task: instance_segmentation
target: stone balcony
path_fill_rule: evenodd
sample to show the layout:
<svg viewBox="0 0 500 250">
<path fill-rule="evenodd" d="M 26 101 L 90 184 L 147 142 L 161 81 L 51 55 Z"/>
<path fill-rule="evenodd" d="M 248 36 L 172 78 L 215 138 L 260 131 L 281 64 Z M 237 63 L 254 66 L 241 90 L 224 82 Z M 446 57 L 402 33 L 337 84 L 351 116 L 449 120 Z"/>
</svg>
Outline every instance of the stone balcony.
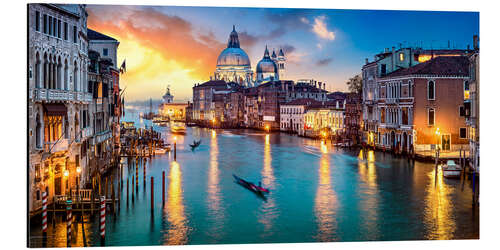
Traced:
<svg viewBox="0 0 500 250">
<path fill-rule="evenodd" d="M 50 89 L 39 88 L 29 89 L 29 98 L 35 102 L 47 102 L 64 101 L 84 103 L 89 104 L 92 100 L 92 95 L 91 93 L 72 91 L 73 90 Z"/>
</svg>

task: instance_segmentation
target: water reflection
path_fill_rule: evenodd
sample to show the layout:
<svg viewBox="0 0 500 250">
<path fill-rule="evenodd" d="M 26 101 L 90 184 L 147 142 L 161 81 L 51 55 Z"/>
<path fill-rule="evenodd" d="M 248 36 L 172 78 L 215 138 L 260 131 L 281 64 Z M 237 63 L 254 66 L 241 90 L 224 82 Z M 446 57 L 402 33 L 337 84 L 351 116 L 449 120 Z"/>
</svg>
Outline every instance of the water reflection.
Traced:
<svg viewBox="0 0 500 250">
<path fill-rule="evenodd" d="M 212 130 L 212 134 L 210 144 L 210 155 L 208 177 L 208 185 L 207 189 L 208 193 L 207 199 L 207 203 L 209 211 L 209 220 L 211 224 L 211 229 L 207 231 L 207 233 L 211 239 L 215 241 L 219 240 L 223 232 L 222 228 L 224 224 L 223 222 L 224 212 L 221 205 L 221 198 L 219 178 L 219 168 L 218 161 L 219 151 L 217 139 L 217 134 L 215 130 Z"/>
<path fill-rule="evenodd" d="M 183 202 L 182 177 L 182 173 L 179 164 L 176 162 L 172 162 L 170 171 L 169 176 L 169 182 L 167 198 L 165 209 L 165 211 L 169 225 L 164 241 L 165 244 L 172 245 L 187 244 L 187 234 L 188 230 L 187 219 Z"/>
<path fill-rule="evenodd" d="M 271 227 L 273 226 L 273 220 L 276 216 L 277 209 L 273 195 L 273 191 L 275 191 L 275 179 L 271 163 L 272 163 L 271 147 L 270 140 L 270 134 L 265 134 L 264 154 L 263 167 L 261 172 L 262 180 L 262 185 L 270 190 L 270 194 L 268 197 L 267 202 L 263 202 L 261 208 L 260 207 L 261 214 L 258 221 L 264 225 L 264 238 L 272 235 Z"/>
<path fill-rule="evenodd" d="M 359 226 L 368 233 L 362 238 L 367 239 L 377 239 L 379 234 L 377 227 L 378 224 L 377 219 L 378 218 L 379 194 L 378 186 L 376 181 L 377 177 L 375 162 L 375 156 L 374 151 L 370 150 L 365 152 L 361 149 L 358 159 L 358 170 L 361 181 L 366 184 L 361 190 L 361 194 L 360 207 L 364 208 L 366 212 L 362 214 L 363 223 Z M 364 156 L 367 159 L 363 159 Z"/>
<path fill-rule="evenodd" d="M 455 218 L 453 218 L 453 206 L 451 202 L 451 197 L 452 189 L 444 181 L 441 168 L 438 168 L 438 171 L 432 170 L 427 174 L 429 181 L 426 190 L 424 219 L 428 229 L 426 237 L 428 239 L 437 239 L 444 240 L 453 238 L 456 226 L 455 223 Z"/>
<path fill-rule="evenodd" d="M 325 144 L 321 143 L 322 153 L 320 160 L 318 189 L 316 193 L 314 211 L 318 226 L 318 231 L 316 237 L 319 241 L 330 241 L 338 239 L 336 236 L 337 222 L 335 218 L 337 206 L 337 198 L 334 192 L 331 184 L 330 163 L 330 156 Z"/>
</svg>

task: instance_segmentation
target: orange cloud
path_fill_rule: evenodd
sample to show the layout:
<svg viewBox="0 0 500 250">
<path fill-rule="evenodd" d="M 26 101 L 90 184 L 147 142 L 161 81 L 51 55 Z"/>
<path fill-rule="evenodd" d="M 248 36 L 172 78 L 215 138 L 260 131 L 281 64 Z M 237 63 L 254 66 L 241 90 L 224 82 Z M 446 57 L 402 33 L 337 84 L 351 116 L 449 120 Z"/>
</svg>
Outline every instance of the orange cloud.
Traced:
<svg viewBox="0 0 500 250">
<path fill-rule="evenodd" d="M 217 56 L 226 45 L 216 40 L 212 32 L 201 33 L 193 28 L 191 23 L 177 16 L 167 15 L 151 8 L 138 8 L 131 6 L 88 6 L 88 27 L 97 31 L 113 37 L 120 41 L 118 56 L 119 61 L 127 59 L 127 73 L 121 76 L 121 84 L 127 86 L 126 96 L 130 100 L 139 100 L 151 97 L 155 99 L 160 98 L 167 84 L 171 85 L 177 100 L 191 98 L 192 90 L 194 83 L 207 80 L 214 70 Z"/>
</svg>

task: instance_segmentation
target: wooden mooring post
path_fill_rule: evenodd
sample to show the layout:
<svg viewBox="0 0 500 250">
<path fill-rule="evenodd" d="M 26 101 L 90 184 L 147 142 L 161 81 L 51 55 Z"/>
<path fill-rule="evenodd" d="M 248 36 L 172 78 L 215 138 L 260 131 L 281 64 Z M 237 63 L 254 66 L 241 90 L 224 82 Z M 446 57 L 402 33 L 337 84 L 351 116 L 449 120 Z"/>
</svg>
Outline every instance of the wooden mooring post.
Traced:
<svg viewBox="0 0 500 250">
<path fill-rule="evenodd" d="M 162 203 L 164 206 L 165 202 L 165 171 L 162 171 Z"/>
<path fill-rule="evenodd" d="M 151 176 L 151 213 L 155 213 L 153 212 L 154 208 L 154 178 L 155 177 Z"/>
</svg>

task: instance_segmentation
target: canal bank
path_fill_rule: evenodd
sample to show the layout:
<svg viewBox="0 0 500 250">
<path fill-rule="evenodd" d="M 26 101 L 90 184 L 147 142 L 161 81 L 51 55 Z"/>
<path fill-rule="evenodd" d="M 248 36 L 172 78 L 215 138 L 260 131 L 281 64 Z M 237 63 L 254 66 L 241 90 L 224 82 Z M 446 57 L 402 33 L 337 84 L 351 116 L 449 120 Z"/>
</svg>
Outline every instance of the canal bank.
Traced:
<svg viewBox="0 0 500 250">
<path fill-rule="evenodd" d="M 267 133 L 250 130 L 216 130 L 191 127 L 185 135 L 177 135 L 177 161 L 173 161 L 172 153 L 152 157 L 146 164 L 146 184 L 143 183 L 144 165 L 139 165 L 139 186 L 126 195 L 126 182 L 133 183 L 137 177 L 135 167 L 122 159 L 124 184 L 120 193 L 120 210 L 106 215 L 106 246 L 226 243 L 291 242 L 382 240 L 455 239 L 475 239 L 479 237 L 479 208 L 472 205 L 472 184 L 470 179 L 452 180 L 444 179 L 440 173 L 435 171 L 434 165 L 419 161 L 413 162 L 378 152 L 341 149 L 315 140 L 278 133 Z M 235 183 L 232 174 L 263 185 L 271 191 L 265 201 Z M 99 246 L 98 217 L 88 217 L 85 226 L 87 243 L 91 246 Z M 50 246 L 64 245 L 63 238 L 56 235 L 65 235 L 64 221 L 60 220 L 56 224 Z M 42 234 L 38 226 L 32 224 L 30 240 L 36 245 L 36 239 Z M 173 141 L 173 136 L 164 128 L 159 128 L 165 141 Z M 154 207 L 151 211 L 151 177 L 154 177 Z M 165 171 L 165 205 L 162 204 L 162 175 Z M 201 140 L 201 145 L 192 152 L 188 145 L 195 140 Z M 74 246 L 78 246 L 83 241 L 80 231 L 75 242 Z"/>
</svg>

